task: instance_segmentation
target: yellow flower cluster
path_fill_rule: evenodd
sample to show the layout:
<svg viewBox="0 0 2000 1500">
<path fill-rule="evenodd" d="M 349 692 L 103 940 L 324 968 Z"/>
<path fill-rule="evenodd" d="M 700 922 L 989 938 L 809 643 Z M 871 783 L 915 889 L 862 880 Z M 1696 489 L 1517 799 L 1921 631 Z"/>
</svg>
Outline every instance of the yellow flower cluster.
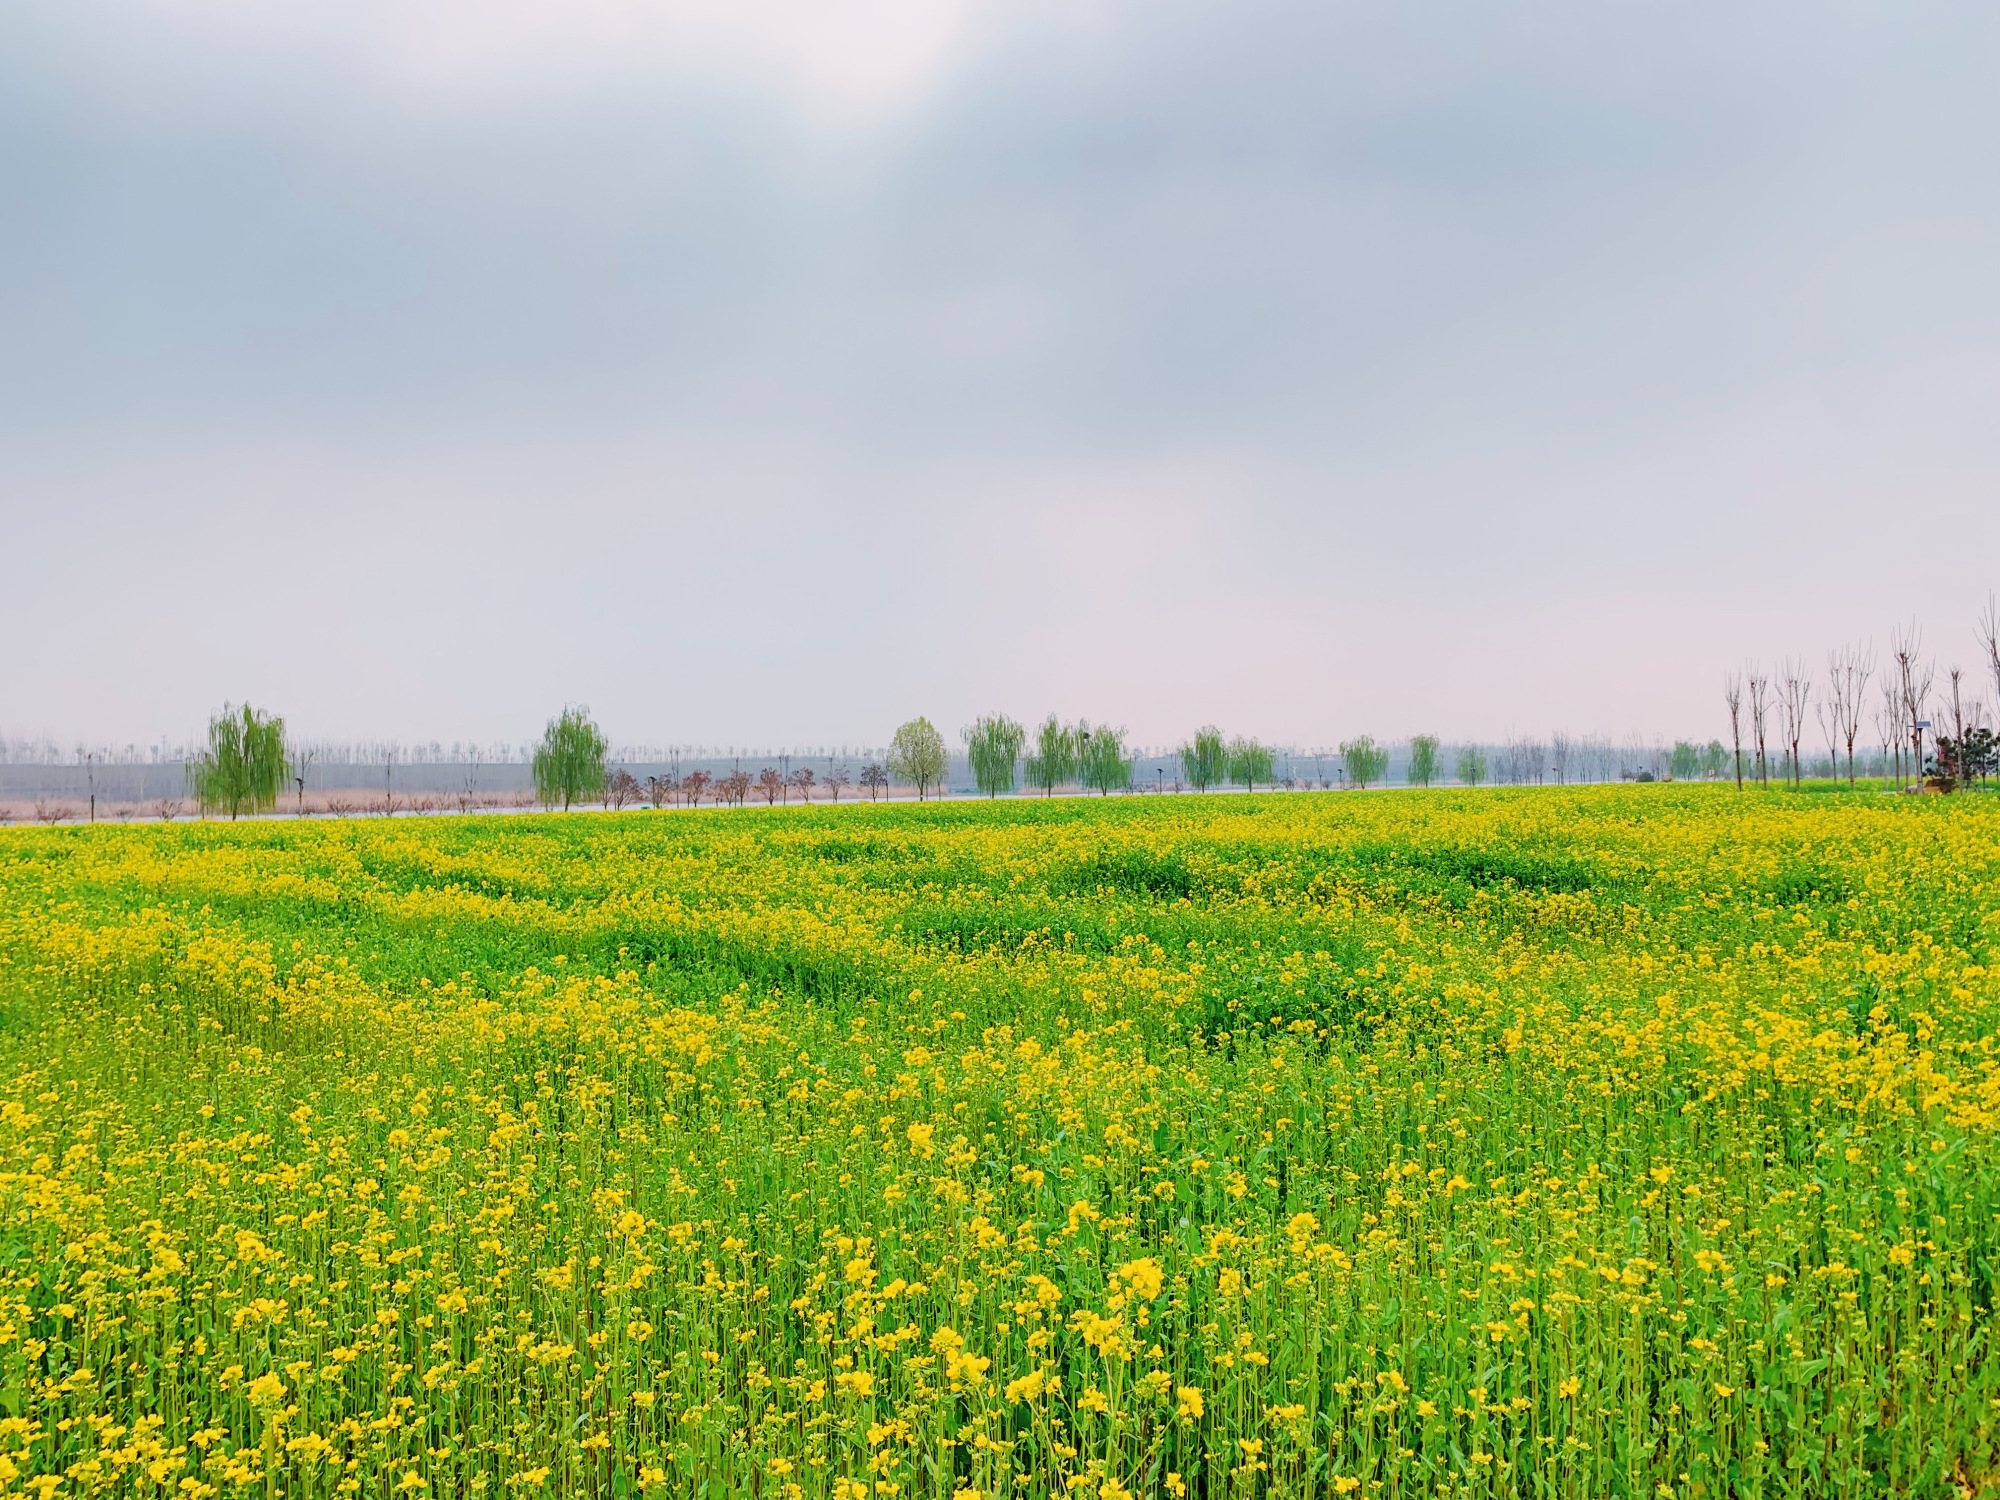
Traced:
<svg viewBox="0 0 2000 1500">
<path fill-rule="evenodd" d="M 1989 1354 L 1999 1218 L 2000 816 L 1989 802 L 1652 787 L 1563 791 L 1107 800 L 998 805 L 0 832 L 0 1495 L 753 1495 L 782 1500 L 924 1497 L 1848 1493 L 1978 1487 L 1994 1469 L 2000 1382 Z"/>
</svg>

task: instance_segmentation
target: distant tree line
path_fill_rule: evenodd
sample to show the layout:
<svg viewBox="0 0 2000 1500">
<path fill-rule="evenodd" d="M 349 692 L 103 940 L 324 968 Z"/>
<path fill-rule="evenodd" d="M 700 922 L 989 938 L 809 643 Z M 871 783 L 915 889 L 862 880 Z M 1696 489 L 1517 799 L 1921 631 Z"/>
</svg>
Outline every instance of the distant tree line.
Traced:
<svg viewBox="0 0 2000 1500">
<path fill-rule="evenodd" d="M 961 730 L 962 768 L 982 795 L 1076 792 L 1374 788 L 1398 778 L 1412 787 L 1563 784 L 1606 780 L 1787 779 L 1795 786 L 1806 772 L 1808 722 L 1821 726 L 1830 770 L 1867 768 L 1856 747 L 1867 685 L 1879 684 L 1887 775 L 1920 765 L 1931 785 L 1958 786 L 1996 773 L 1994 738 L 1981 700 L 1955 668 L 1940 689 L 1913 632 L 1896 636 L 1890 671 L 1878 675 L 1872 651 L 1855 647 L 1831 654 L 1823 685 L 1788 660 L 1773 674 L 1751 668 L 1727 684 L 1732 740 L 1627 741 L 1621 748 L 1602 735 L 1519 736 L 1501 744 L 1447 743 L 1430 733 L 1397 744 L 1362 734 L 1323 750 L 1283 749 L 1206 724 L 1170 751 L 1135 752 L 1123 727 L 1049 714 L 1031 729 L 1002 712 L 981 716 Z M 947 793 L 955 760 L 942 735 L 924 716 L 904 722 L 881 753 L 864 753 L 858 770 L 831 751 L 776 753 L 776 764 L 682 765 L 683 749 L 638 749 L 655 763 L 635 775 L 583 706 L 565 707 L 530 745 L 512 745 L 295 742 L 282 719 L 248 706 L 224 705 L 197 751 L 149 746 L 148 760 L 168 767 L 179 752 L 188 799 L 204 814 L 236 817 L 270 811 L 285 796 L 298 813 L 469 811 L 518 806 L 530 795 L 483 792 L 479 775 L 488 764 L 525 765 L 539 804 L 551 809 L 727 806 L 840 800 L 851 789 L 877 801 L 901 786 L 925 801 Z M 381 792 L 373 797 L 316 793 L 317 806 L 305 805 L 309 777 L 363 753 L 377 757 Z M 444 793 L 404 785 L 409 768 L 441 763 L 463 767 L 462 786 Z M 75 769 L 94 818 L 100 753 L 78 749 L 55 762 Z M 44 764 L 55 753 L 47 742 L 0 741 L 0 764 Z M 1989 669 L 2000 691 L 2000 647 L 1991 608 L 1981 638 Z M 36 816 L 53 823 L 82 812 L 37 793 Z M 181 805 L 172 797 L 157 799 L 152 813 L 171 818 Z M 1135 766 L 1143 753 L 1150 775 L 1135 786 Z"/>
</svg>

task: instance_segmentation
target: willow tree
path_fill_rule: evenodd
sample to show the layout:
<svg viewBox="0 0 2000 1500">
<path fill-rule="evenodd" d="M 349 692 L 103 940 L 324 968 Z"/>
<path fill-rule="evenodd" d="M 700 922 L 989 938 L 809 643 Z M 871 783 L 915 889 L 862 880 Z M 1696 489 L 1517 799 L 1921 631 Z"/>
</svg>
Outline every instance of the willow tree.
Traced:
<svg viewBox="0 0 2000 1500">
<path fill-rule="evenodd" d="M 1223 781 L 1228 773 L 1228 751 L 1219 729 L 1211 725 L 1205 726 L 1196 733 L 1191 743 L 1184 743 L 1177 752 L 1187 781 L 1199 791 L 1206 791 L 1209 786 Z"/>
<path fill-rule="evenodd" d="M 1125 746 L 1126 730 L 1100 726 L 1085 739 L 1080 756 L 1082 785 L 1106 795 L 1112 790 L 1122 790 L 1130 785 L 1133 765 Z"/>
<path fill-rule="evenodd" d="M 1456 760 L 1456 777 L 1463 785 L 1476 786 L 1485 781 L 1488 771 L 1488 762 L 1483 750 L 1474 744 L 1461 747 Z"/>
<path fill-rule="evenodd" d="M 1439 773 L 1439 763 L 1438 756 L 1439 742 L 1436 736 L 1419 734 L 1412 739 L 1408 778 L 1411 784 L 1428 788 Z"/>
<path fill-rule="evenodd" d="M 948 755 L 942 737 L 926 718 L 920 716 L 900 726 L 892 739 L 886 763 L 889 776 L 917 788 L 920 800 L 925 798 L 929 789 L 935 787 L 941 790 L 948 764 Z"/>
<path fill-rule="evenodd" d="M 545 806 L 560 804 L 565 812 L 574 804 L 594 799 L 601 794 L 605 784 L 608 741 L 590 717 L 587 707 L 565 708 L 560 715 L 548 722 L 542 739 L 532 755 L 532 774 L 538 800 Z"/>
<path fill-rule="evenodd" d="M 1340 747 L 1348 778 L 1364 789 L 1371 783 L 1382 779 L 1386 772 L 1389 758 L 1386 748 L 1378 746 L 1371 736 L 1364 735 L 1342 743 Z"/>
<path fill-rule="evenodd" d="M 204 814 L 226 809 L 233 821 L 243 812 L 254 814 L 270 810 L 287 783 L 289 769 L 282 718 L 263 714 L 244 703 L 239 711 L 228 705 L 209 722 L 207 748 L 187 766 L 189 792 Z"/>
<path fill-rule="evenodd" d="M 1252 792 L 1259 781 L 1269 784 L 1273 776 L 1273 757 L 1271 751 L 1254 738 L 1238 736 L 1230 742 L 1227 755 L 1228 773 L 1231 780 Z"/>
<path fill-rule="evenodd" d="M 962 732 L 969 762 L 979 789 L 991 797 L 1014 788 L 1017 765 L 1025 738 L 1025 727 L 1003 714 L 996 714 L 978 718 Z"/>
<path fill-rule="evenodd" d="M 1046 795 L 1052 795 L 1054 789 L 1073 780 L 1079 771 L 1082 745 L 1089 733 L 1087 724 L 1066 727 L 1053 712 L 1037 729 L 1034 748 L 1026 759 L 1025 779 L 1029 785 L 1043 789 Z"/>
</svg>

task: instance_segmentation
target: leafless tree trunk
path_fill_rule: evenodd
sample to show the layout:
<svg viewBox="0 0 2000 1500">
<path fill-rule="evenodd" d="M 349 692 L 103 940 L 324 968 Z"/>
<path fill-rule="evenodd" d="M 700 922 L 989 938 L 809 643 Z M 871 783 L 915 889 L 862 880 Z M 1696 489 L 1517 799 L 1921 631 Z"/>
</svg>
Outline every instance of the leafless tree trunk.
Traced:
<svg viewBox="0 0 2000 1500">
<path fill-rule="evenodd" d="M 291 768 L 292 776 L 297 788 L 297 811 L 299 816 L 304 816 L 303 805 L 303 792 L 309 768 L 317 753 L 311 749 L 302 748 L 295 754 Z"/>
<path fill-rule="evenodd" d="M 1951 667 L 1948 672 L 1953 729 L 1953 743 L 1956 748 L 1954 766 L 1948 769 L 1945 765 L 1943 755 L 1939 756 L 1939 771 L 1941 776 L 1950 776 L 1949 784 L 1970 785 L 1972 780 L 1964 774 L 1966 716 L 1962 701 L 1961 687 L 1963 671 L 1960 667 Z"/>
<path fill-rule="evenodd" d="M 1761 786 L 1768 787 L 1767 732 L 1767 718 L 1769 710 L 1770 679 L 1753 663 L 1746 672 L 1746 684 L 1750 699 L 1757 774 Z"/>
<path fill-rule="evenodd" d="M 1905 740 L 1902 730 L 1902 717 L 1899 697 L 1893 676 L 1886 674 L 1878 683 L 1880 703 L 1875 715 L 1878 732 L 1881 736 L 1885 754 L 1885 775 L 1891 775 L 1899 786 L 1902 781 L 1902 753 Z"/>
<path fill-rule="evenodd" d="M 1731 725 L 1737 788 L 1741 791 L 1743 782 L 1741 716 L 1743 701 L 1743 680 L 1741 675 L 1732 673 L 1725 680 L 1724 692 Z"/>
<path fill-rule="evenodd" d="M 1569 734 L 1560 730 L 1552 734 L 1550 745 L 1550 762 L 1556 780 L 1559 785 L 1566 784 L 1568 769 L 1572 755 L 1573 743 Z"/>
<path fill-rule="evenodd" d="M 1847 646 L 1828 654 L 1828 688 L 1835 728 L 1844 740 L 1847 755 L 1850 789 L 1854 786 L 1853 744 L 1858 734 L 1866 684 L 1874 669 L 1873 649 Z"/>
<path fill-rule="evenodd" d="M 385 817 L 393 816 L 401 804 L 395 796 L 393 790 L 393 768 L 399 749 L 392 744 L 383 748 L 383 755 L 385 771 L 385 792 L 380 814 Z"/>
<path fill-rule="evenodd" d="M 1923 774 L 1921 727 L 1934 683 L 1934 666 L 1921 659 L 1921 631 L 1913 624 L 1908 631 L 1892 637 L 1892 650 L 1904 727 L 1911 736 L 1912 766 L 1914 776 L 1921 782 Z"/>
<path fill-rule="evenodd" d="M 1812 686 L 1803 661 L 1788 658 L 1782 660 L 1779 672 L 1779 685 L 1780 704 L 1790 761 L 1792 783 L 1795 789 L 1803 783 L 1799 747 L 1807 715 Z"/>
</svg>

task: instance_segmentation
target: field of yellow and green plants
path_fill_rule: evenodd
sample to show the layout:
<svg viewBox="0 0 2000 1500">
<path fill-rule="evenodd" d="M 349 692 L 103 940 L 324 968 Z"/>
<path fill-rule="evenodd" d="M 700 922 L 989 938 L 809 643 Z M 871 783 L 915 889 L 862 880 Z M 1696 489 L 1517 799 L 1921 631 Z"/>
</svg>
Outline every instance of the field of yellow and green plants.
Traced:
<svg viewBox="0 0 2000 1500">
<path fill-rule="evenodd" d="M 0 832 L 0 1492 L 43 1495 L 929 1497 L 1962 1495 L 2000 1487 L 1994 1319 L 2000 1112 L 2000 807 L 1981 801 L 1660 788 L 1106 799 L 927 807 L 79 828 Z"/>
</svg>

